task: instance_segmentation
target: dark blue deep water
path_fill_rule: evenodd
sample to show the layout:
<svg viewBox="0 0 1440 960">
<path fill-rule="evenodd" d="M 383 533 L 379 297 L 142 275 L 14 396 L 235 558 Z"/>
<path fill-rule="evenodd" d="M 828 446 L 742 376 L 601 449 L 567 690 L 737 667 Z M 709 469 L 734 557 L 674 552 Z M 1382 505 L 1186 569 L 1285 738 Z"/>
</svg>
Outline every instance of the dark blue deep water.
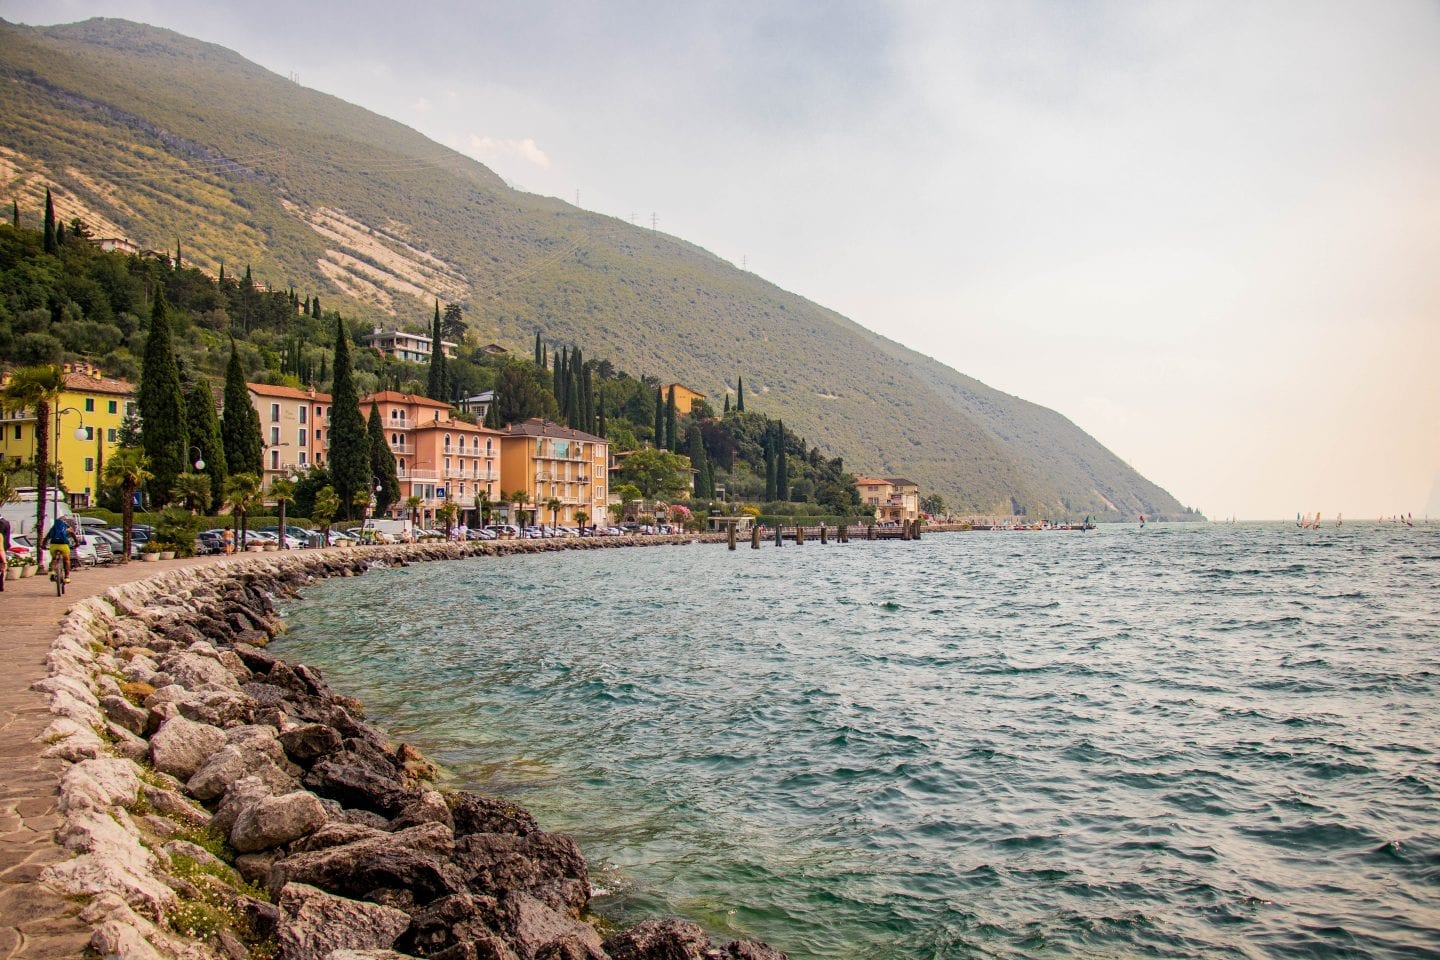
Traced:
<svg viewBox="0 0 1440 960">
<path fill-rule="evenodd" d="M 420 565 L 318 584 L 286 611 L 293 629 L 274 650 L 321 667 L 335 686 L 366 701 L 369 718 L 448 766 L 457 785 L 506 796 L 533 809 L 547 828 L 575 833 L 592 864 L 596 912 L 620 922 L 673 913 L 699 920 L 716 934 L 761 937 L 797 958 L 1130 957 L 1437 957 L 1440 943 L 1440 527 L 1399 528 L 1353 523 L 1312 532 L 1281 525 L 1156 525 L 1070 532 L 929 535 L 923 541 L 729 550 L 714 545 L 580 552 Z"/>
</svg>

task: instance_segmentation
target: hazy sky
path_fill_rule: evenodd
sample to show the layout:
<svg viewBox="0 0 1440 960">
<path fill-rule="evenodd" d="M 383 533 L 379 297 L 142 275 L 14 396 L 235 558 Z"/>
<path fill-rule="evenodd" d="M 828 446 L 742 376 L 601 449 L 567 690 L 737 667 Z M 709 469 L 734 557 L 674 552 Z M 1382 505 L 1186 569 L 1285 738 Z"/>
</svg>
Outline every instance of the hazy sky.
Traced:
<svg viewBox="0 0 1440 960">
<path fill-rule="evenodd" d="M 961 2 L 491 2 L 487 1 L 209 4 L 198 0 L 0 0 L 0 18 L 37 25 L 108 15 L 147 22 L 225 45 L 271 69 L 396 119 L 487 164 L 514 185 L 638 222 L 684 238 L 1000 389 L 1059 410 L 1184 502 L 1214 517 L 1275 518 L 1316 510 L 1362 518 L 1404 511 L 1440 513 L 1440 2 L 965 3 Z"/>
</svg>

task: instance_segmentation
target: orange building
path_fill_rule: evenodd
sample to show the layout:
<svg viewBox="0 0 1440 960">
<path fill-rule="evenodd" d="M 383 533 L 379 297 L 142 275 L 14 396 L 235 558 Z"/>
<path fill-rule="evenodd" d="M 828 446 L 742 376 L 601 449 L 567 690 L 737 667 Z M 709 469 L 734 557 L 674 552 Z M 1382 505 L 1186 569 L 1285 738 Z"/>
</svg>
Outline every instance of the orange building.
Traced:
<svg viewBox="0 0 1440 960">
<path fill-rule="evenodd" d="M 324 465 L 328 460 L 331 396 L 314 390 L 247 382 L 251 402 L 260 417 L 263 473 L 262 486 L 268 489 L 276 479 L 304 472 L 313 466 Z"/>
<path fill-rule="evenodd" d="M 673 387 L 675 395 L 675 407 L 678 415 L 690 415 L 694 402 L 707 400 L 705 395 L 678 383 L 661 385 L 662 396 L 668 398 L 669 392 Z"/>
<path fill-rule="evenodd" d="M 509 498 L 518 490 L 526 494 L 526 509 L 535 509 L 538 522 L 551 523 L 552 514 L 545 504 L 552 499 L 559 500 L 558 522 L 567 525 L 578 525 L 577 512 L 585 512 L 587 525 L 605 521 L 609 493 L 608 474 L 609 442 L 599 437 L 541 419 L 531 419 L 506 428 L 502 442 L 501 486 Z"/>
<path fill-rule="evenodd" d="M 399 502 L 391 508 L 398 516 L 406 510 L 405 501 L 412 496 L 421 497 L 422 522 L 428 522 L 448 497 L 464 510 L 475 511 L 475 500 L 482 495 L 498 502 L 502 433 L 454 418 L 448 404 L 418 395 L 386 391 L 361 398 L 360 407 L 367 420 L 372 403 L 378 408 L 390 450 L 395 459 L 401 489 Z M 478 523 L 479 517 L 471 516 L 466 522 Z"/>
</svg>

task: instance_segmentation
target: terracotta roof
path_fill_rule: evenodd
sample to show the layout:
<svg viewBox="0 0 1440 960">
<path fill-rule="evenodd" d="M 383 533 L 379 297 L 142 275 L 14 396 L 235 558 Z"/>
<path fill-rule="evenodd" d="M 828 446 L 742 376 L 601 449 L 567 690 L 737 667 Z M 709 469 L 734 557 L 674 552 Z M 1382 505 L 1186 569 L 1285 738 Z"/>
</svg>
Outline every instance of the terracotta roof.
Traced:
<svg viewBox="0 0 1440 960">
<path fill-rule="evenodd" d="M 438 409 L 450 409 L 450 404 L 429 398 L 422 395 L 403 393 L 396 391 L 381 391 L 374 394 L 364 396 L 359 400 L 362 408 L 373 402 L 382 403 L 391 403 L 432 407 Z"/>
<path fill-rule="evenodd" d="M 510 425 L 504 432 L 509 436 L 544 437 L 596 442 L 606 442 L 603 438 L 539 418 L 532 418 L 521 423 Z"/>
<path fill-rule="evenodd" d="M 130 395 L 135 392 L 135 386 L 127 381 L 95 374 L 82 372 L 71 372 L 64 375 L 65 390 L 73 392 Z"/>
<path fill-rule="evenodd" d="M 414 424 L 413 429 L 417 431 L 422 430 L 442 430 L 462 432 L 493 434 L 497 436 L 503 436 L 503 432 L 455 419 L 440 421 L 421 421 Z"/>
<path fill-rule="evenodd" d="M 247 383 L 248 390 L 259 395 L 326 403 L 331 403 L 331 395 L 310 390 L 304 390 L 285 386 L 255 383 Z"/>
</svg>

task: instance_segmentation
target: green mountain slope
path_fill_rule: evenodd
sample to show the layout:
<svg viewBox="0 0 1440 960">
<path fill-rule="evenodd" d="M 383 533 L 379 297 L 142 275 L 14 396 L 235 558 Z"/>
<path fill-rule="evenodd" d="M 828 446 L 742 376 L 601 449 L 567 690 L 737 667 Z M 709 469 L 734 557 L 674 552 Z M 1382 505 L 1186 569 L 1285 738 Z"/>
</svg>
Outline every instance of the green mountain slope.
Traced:
<svg viewBox="0 0 1440 960">
<path fill-rule="evenodd" d="M 527 356 L 536 328 L 628 370 L 690 384 L 716 401 L 743 375 L 748 409 L 772 414 L 856 472 L 908 476 L 958 510 L 1007 514 L 1017 506 L 1032 516 L 1182 516 L 1182 506 L 1056 412 L 1004 395 L 679 239 L 509 188 L 487 168 L 391 121 L 268 72 L 223 48 L 123 20 L 95 20 L 39 30 L 0 22 L 0 200 L 14 198 L 37 219 L 45 185 L 53 185 L 62 220 L 78 214 L 101 236 L 114 232 L 153 249 L 181 249 L 186 260 L 212 272 L 251 266 L 258 280 L 322 294 L 326 307 L 388 323 L 424 326 L 436 299 L 463 304 L 480 343 L 495 341 Z"/>
</svg>

